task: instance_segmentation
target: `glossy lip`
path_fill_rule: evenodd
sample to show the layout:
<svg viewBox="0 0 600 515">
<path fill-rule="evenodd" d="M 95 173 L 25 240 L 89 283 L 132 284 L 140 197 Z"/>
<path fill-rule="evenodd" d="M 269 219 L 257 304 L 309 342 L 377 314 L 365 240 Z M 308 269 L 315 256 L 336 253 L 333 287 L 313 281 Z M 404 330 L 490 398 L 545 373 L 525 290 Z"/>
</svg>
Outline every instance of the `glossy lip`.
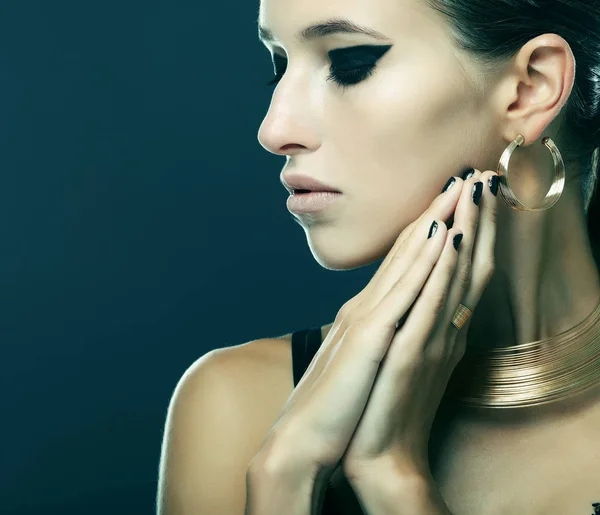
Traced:
<svg viewBox="0 0 600 515">
<path fill-rule="evenodd" d="M 284 173 L 281 178 L 281 182 L 290 194 L 294 194 L 295 190 L 302 189 L 318 192 L 319 191 L 327 191 L 341 193 L 340 191 L 326 184 L 321 182 L 314 178 L 305 175 Z"/>
</svg>

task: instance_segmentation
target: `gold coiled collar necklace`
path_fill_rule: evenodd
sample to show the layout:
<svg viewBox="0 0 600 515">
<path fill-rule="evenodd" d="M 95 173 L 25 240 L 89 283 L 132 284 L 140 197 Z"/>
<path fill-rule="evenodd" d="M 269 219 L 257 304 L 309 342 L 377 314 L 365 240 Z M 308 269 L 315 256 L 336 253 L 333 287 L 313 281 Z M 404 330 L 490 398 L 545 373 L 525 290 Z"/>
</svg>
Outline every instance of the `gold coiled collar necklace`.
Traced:
<svg viewBox="0 0 600 515">
<path fill-rule="evenodd" d="M 463 357 L 456 367 L 447 387 L 446 396 L 463 406 L 497 408 L 511 408 L 541 405 L 572 397 L 600 383 L 600 301 L 591 314 L 574 327 L 553 337 L 508 347 L 486 348 L 467 346 Z"/>
</svg>

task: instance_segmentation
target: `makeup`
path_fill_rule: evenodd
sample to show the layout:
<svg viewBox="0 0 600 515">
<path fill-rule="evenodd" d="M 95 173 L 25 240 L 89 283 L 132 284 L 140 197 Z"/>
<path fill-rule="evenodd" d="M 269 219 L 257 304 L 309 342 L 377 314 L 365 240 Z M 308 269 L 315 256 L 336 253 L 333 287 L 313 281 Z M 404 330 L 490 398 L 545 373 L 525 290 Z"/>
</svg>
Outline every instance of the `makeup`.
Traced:
<svg viewBox="0 0 600 515">
<path fill-rule="evenodd" d="M 313 213 L 321 211 L 325 209 L 342 196 L 342 193 L 323 191 L 314 191 L 316 192 L 300 193 L 296 193 L 289 196 L 286 203 L 288 210 L 294 213 Z"/>
</svg>

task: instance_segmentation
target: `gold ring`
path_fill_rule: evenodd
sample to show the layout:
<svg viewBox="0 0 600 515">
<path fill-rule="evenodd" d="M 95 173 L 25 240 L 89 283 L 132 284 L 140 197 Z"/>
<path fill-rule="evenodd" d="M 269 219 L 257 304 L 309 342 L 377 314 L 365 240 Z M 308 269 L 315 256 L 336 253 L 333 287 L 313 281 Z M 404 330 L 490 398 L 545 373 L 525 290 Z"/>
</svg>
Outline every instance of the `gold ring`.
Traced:
<svg viewBox="0 0 600 515">
<path fill-rule="evenodd" d="M 452 320 L 452 324 L 458 329 L 460 330 L 466 321 L 468 320 L 472 313 L 472 311 L 461 303 L 456 311 Z"/>
</svg>

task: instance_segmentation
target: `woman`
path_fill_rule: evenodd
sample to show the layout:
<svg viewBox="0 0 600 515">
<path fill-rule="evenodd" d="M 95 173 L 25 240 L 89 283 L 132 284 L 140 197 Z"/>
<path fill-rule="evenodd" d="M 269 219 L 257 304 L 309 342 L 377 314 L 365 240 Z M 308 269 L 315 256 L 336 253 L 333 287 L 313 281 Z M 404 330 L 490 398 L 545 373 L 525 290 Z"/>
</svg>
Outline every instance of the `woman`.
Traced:
<svg viewBox="0 0 600 515">
<path fill-rule="evenodd" d="M 261 0 L 259 35 L 273 56 L 277 85 L 258 139 L 267 150 L 287 158 L 281 182 L 292 192 L 287 207 L 304 229 L 315 259 L 327 269 L 353 269 L 386 257 L 367 287 L 343 305 L 332 324 L 211 352 L 193 364 L 179 382 L 169 407 L 161 460 L 158 505 L 160 514 L 306 514 L 310 513 L 427 514 L 584 514 L 600 512 L 597 464 L 600 453 L 600 279 L 593 249 L 595 235 L 586 222 L 594 194 L 600 151 L 600 2 L 585 0 L 366 0 L 351 2 Z M 295 190 L 334 190 L 327 193 L 299 193 Z"/>
</svg>

